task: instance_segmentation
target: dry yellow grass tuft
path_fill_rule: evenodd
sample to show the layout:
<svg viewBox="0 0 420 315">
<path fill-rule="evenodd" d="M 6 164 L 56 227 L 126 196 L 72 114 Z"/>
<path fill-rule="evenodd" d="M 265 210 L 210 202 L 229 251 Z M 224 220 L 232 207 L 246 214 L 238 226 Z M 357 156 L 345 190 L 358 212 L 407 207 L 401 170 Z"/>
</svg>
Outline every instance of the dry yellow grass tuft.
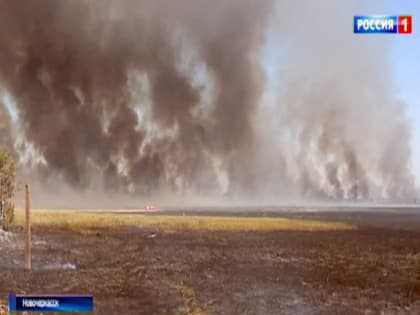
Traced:
<svg viewBox="0 0 420 315">
<path fill-rule="evenodd" d="M 8 315 L 9 313 L 7 311 L 7 307 L 6 303 L 3 303 L 0 299 L 0 315 Z"/>
<path fill-rule="evenodd" d="M 224 231 L 265 231 L 288 230 L 311 231 L 348 230 L 353 230 L 358 228 L 348 223 L 339 222 L 278 218 L 252 217 L 198 216 L 179 216 L 127 214 L 123 215 L 114 213 L 95 213 L 91 211 L 64 210 L 54 209 L 35 209 L 31 211 L 31 219 L 32 225 L 39 226 L 46 226 L 67 228 L 88 234 L 96 228 L 116 228 L 124 226 L 131 226 L 148 227 L 153 226 L 172 231 L 183 230 L 201 230 Z M 21 209 L 16 209 L 14 225 L 23 226 L 24 222 L 24 211 Z"/>
<path fill-rule="evenodd" d="M 183 284 L 176 284 L 171 286 L 171 288 L 178 293 L 183 297 L 184 301 L 185 314 L 190 315 L 209 315 L 209 313 L 202 307 L 197 298 L 195 292 L 192 288 L 187 286 Z"/>
<path fill-rule="evenodd" d="M 5 302 L 0 301 L 0 315 L 12 315 L 13 313 L 8 312 L 8 310 L 7 303 Z M 28 312 L 22 312 L 18 314 L 25 315 L 30 315 L 30 313 Z M 45 313 L 41 312 L 43 313 L 37 313 L 38 315 L 42 315 Z"/>
</svg>

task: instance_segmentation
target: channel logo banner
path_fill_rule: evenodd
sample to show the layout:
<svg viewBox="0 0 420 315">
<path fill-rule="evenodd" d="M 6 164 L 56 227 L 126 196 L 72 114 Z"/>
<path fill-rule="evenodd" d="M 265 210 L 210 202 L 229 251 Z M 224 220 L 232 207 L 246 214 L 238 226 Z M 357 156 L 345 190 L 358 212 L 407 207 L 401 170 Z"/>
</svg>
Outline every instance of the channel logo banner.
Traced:
<svg viewBox="0 0 420 315">
<path fill-rule="evenodd" d="M 380 33 L 391 34 L 412 34 L 412 16 L 405 15 L 403 16 L 354 16 L 354 33 L 359 34 L 376 34 Z"/>
<path fill-rule="evenodd" d="M 19 295 L 9 294 L 8 307 L 9 312 L 19 312 L 23 311 L 30 312 L 93 312 L 93 297 L 89 295 L 39 295 Z"/>
</svg>

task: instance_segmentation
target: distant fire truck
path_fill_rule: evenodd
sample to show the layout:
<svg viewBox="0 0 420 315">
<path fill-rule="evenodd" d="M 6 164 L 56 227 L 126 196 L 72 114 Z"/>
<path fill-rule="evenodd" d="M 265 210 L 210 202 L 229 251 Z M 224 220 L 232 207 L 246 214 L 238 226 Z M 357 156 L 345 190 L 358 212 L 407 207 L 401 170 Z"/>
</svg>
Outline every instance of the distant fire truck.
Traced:
<svg viewBox="0 0 420 315">
<path fill-rule="evenodd" d="M 146 211 L 152 211 L 156 210 L 156 207 L 153 205 L 149 204 L 147 205 L 146 206 Z"/>
</svg>

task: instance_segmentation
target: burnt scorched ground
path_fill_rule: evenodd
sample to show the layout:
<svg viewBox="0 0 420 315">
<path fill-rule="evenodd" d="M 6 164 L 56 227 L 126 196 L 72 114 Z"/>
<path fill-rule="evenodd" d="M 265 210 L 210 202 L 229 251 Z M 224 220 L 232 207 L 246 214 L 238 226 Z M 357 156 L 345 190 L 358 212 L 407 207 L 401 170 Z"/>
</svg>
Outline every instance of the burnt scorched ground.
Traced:
<svg viewBox="0 0 420 315">
<path fill-rule="evenodd" d="M 2 249 L 0 260 L 6 261 L 0 269 L 0 299 L 4 302 L 9 292 L 24 293 L 55 293 L 94 294 L 95 314 L 420 314 L 420 231 L 415 230 L 407 231 L 383 228 L 362 228 L 352 231 L 304 232 L 295 231 L 249 232 L 183 231 L 169 232 L 150 227 L 144 228 L 94 229 L 86 233 L 57 228 L 33 227 L 36 238 L 34 249 L 34 263 L 36 271 L 24 271 L 6 260 L 10 252 L 22 250 L 18 246 L 8 252 Z M 41 268 L 41 260 L 50 262 L 52 266 L 63 266 L 67 263 L 75 264 L 76 268 Z"/>
</svg>

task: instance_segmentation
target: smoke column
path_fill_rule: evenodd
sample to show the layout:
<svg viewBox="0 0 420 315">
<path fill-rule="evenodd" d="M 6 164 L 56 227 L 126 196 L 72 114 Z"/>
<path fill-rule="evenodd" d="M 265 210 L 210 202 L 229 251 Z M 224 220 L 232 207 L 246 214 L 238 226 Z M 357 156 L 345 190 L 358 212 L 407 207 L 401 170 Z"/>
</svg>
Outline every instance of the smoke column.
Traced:
<svg viewBox="0 0 420 315">
<path fill-rule="evenodd" d="M 240 0 L 222 1 L 189 0 L 171 1 L 86 1 L 80 0 L 10 1 L 0 0 L 0 84 L 16 103 L 21 145 L 18 151 L 37 156 L 38 163 L 31 164 L 30 172 L 48 182 L 60 182 L 81 191 L 99 183 L 100 190 L 139 196 L 155 194 L 183 194 L 257 199 L 263 196 L 351 199 L 374 198 L 405 198 L 413 196 L 413 180 L 410 170 L 409 131 L 402 106 L 393 101 L 386 58 L 377 57 L 383 43 L 351 37 L 347 21 L 353 13 L 352 8 L 326 1 L 316 5 L 309 2 Z M 281 85 L 272 104 L 263 104 L 262 97 L 267 87 L 261 60 L 266 36 L 270 25 L 276 28 L 288 54 L 277 62 L 287 68 L 275 78 Z M 366 58 L 358 58 L 361 50 L 366 51 Z"/>
<path fill-rule="evenodd" d="M 336 199 L 372 199 L 413 200 L 415 195 L 413 175 L 411 169 L 410 132 L 405 113 L 405 105 L 395 98 L 396 92 L 393 80 L 389 51 L 392 38 L 381 36 L 364 37 L 352 34 L 351 23 L 353 16 L 365 12 L 378 12 L 382 5 L 377 1 L 367 3 L 360 1 L 341 3 L 333 1 L 324 1 L 320 4 L 307 1 L 279 1 L 278 6 L 279 15 L 276 26 L 280 33 L 284 56 L 279 65 L 279 74 L 276 79 L 280 82 L 274 109 L 268 114 L 276 118 L 273 123 L 277 137 L 272 145 L 279 143 L 284 161 L 286 177 L 301 195 L 315 198 L 325 196 Z"/>
</svg>

